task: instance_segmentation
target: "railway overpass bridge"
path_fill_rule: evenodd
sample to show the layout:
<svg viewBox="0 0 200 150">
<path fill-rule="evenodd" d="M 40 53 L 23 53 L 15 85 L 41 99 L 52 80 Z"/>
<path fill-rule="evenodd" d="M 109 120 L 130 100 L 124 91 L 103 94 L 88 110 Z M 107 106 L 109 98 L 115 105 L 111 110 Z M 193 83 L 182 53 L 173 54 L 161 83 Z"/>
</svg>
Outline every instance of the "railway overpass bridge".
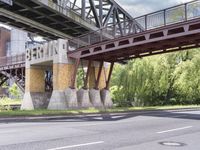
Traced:
<svg viewBox="0 0 200 150">
<path fill-rule="evenodd" d="M 14 71 L 6 69 L 7 62 L 5 60 L 1 70 L 2 84 L 9 76 L 15 76 L 20 77 L 21 81 L 25 81 L 25 91 L 22 109 L 48 108 L 49 109 L 62 109 L 82 107 L 112 107 L 112 102 L 109 93 L 109 84 L 113 67 L 115 62 L 120 62 L 126 60 L 159 54 L 195 48 L 200 46 L 200 0 L 196 0 L 191 2 L 176 6 L 152 13 L 136 18 L 132 18 L 125 14 L 124 10 L 112 0 L 104 1 L 100 0 L 98 5 L 95 1 L 89 0 L 90 7 L 86 6 L 85 0 L 81 0 L 84 10 L 80 11 L 85 14 L 85 10 L 89 9 L 88 13 L 93 11 L 94 28 L 89 30 L 87 33 L 69 32 L 70 39 L 67 35 L 65 39 L 61 39 L 48 42 L 44 44 L 28 49 L 25 54 L 26 59 L 21 64 L 20 70 L 14 65 L 18 63 L 13 63 L 7 66 L 14 69 Z M 81 65 L 85 71 L 83 88 L 77 91 L 76 86 L 76 77 L 78 69 Z M 12 11 L 12 7 L 18 4 L 18 0 L 14 0 L 14 5 L 10 6 L 4 3 L 2 8 L 0 8 L 0 12 L 7 11 Z M 12 15 L 0 13 L 10 23 L 9 19 Z M 47 34 L 46 38 L 59 38 L 52 28 L 52 33 L 58 37 L 52 37 Z M 79 17 L 87 22 L 86 15 L 81 14 Z M 107 11 L 107 15 L 103 15 L 102 6 Z M 53 76 L 48 73 L 53 71 Z M 42 28 L 43 31 L 48 32 L 46 29 Z M 60 31 L 63 28 L 55 28 Z M 110 16 L 112 22 L 108 21 Z M 72 23 L 77 23 L 73 19 Z M 110 7 L 104 7 L 108 5 L 109 3 Z M 36 10 L 41 7 L 35 7 Z M 83 27 L 84 23 L 79 25 Z M 53 91 L 49 90 L 53 87 Z M 119 14 L 124 12 L 124 15 Z M 95 28 L 100 28 L 94 31 Z M 90 27 L 86 25 L 87 29 Z"/>
<path fill-rule="evenodd" d="M 0 0 L 0 21 L 11 26 L 17 27 L 23 30 L 37 34 L 50 39 L 67 38 L 76 37 L 90 31 L 94 31 L 100 28 L 108 26 L 127 20 L 133 20 L 132 16 L 130 15 L 113 0 L 102 0 L 98 1 L 94 0 L 82 0 L 81 2 L 76 0 L 28 0 Z M 136 24 L 138 22 L 133 22 Z"/>
</svg>

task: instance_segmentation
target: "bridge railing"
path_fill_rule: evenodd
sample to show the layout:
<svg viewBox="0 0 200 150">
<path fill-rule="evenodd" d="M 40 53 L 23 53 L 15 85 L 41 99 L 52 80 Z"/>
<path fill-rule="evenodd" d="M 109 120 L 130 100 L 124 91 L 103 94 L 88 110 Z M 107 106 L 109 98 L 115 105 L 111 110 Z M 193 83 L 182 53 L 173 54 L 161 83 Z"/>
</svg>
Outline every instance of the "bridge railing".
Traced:
<svg viewBox="0 0 200 150">
<path fill-rule="evenodd" d="M 156 28 L 168 25 L 185 21 L 190 20 L 195 18 L 200 17 L 200 2 L 199 0 L 195 0 L 195 1 L 190 2 L 172 7 L 159 11 L 152 13 L 139 17 L 135 18 L 136 21 L 143 27 L 147 30 Z"/>
<path fill-rule="evenodd" d="M 56 3 L 52 1 L 48 1 L 48 6 L 50 6 L 54 8 L 57 8 L 55 9 L 60 11 L 58 12 L 61 12 L 65 14 L 68 11 L 72 11 L 79 16 L 81 16 L 82 15 L 81 8 L 76 5 L 68 0 L 60 0 Z M 93 19 L 91 18 L 93 18 L 92 15 L 90 15 L 86 10 L 85 12 L 85 16 L 88 16 L 85 19 L 88 23 L 96 25 L 95 24 L 95 23 Z"/>
<path fill-rule="evenodd" d="M 68 40 L 68 51 L 72 51 L 78 49 L 78 48 L 94 44 L 100 42 L 112 39 L 123 36 L 133 33 L 140 32 L 142 31 L 141 26 L 137 25 L 139 24 L 134 20 L 129 20 L 122 22 L 119 24 L 114 24 L 116 25 L 110 24 L 109 24 L 104 28 L 100 29 L 96 31 L 91 32 L 87 34 Z M 121 29 L 123 30 L 120 30 Z"/>
<path fill-rule="evenodd" d="M 134 20 L 129 20 L 122 22 L 119 24 L 112 25 L 108 25 L 104 28 L 101 29 L 97 31 L 91 32 L 73 39 L 69 40 L 68 49 L 70 51 L 72 51 L 82 47 L 90 45 L 104 41 L 109 39 L 112 39 L 127 35 L 139 33 L 144 31 L 153 29 L 165 26 L 172 24 L 178 23 L 194 19 L 200 17 L 200 0 L 196 0 L 190 2 L 172 7 L 162 10 L 158 11 L 145 15 L 132 19 Z M 122 28 L 123 28 L 122 32 L 117 29 Z M 110 38 L 107 38 L 109 37 L 104 35 L 110 35 Z M 141 30 L 141 26 L 142 28 L 144 30 Z M 139 27 L 137 23 L 139 23 Z"/>
<path fill-rule="evenodd" d="M 24 53 L 22 54 L 17 55 L 13 56 L 10 56 L 0 57 L 0 67 L 2 67 L 15 64 L 24 63 L 25 61 L 25 54 Z"/>
</svg>

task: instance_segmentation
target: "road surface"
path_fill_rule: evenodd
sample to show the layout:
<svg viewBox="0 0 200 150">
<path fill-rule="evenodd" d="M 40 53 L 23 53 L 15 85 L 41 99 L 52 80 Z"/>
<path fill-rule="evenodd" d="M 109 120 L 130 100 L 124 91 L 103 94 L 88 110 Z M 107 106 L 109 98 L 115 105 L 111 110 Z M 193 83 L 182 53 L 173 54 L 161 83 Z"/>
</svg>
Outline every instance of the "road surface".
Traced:
<svg viewBox="0 0 200 150">
<path fill-rule="evenodd" d="M 183 110 L 181 111 L 156 111 L 138 112 L 119 114 L 111 114 L 97 115 L 78 117 L 70 117 L 63 119 L 41 120 L 34 121 L 6 122 L 0 122 L 0 150 L 162 150 L 200 150 L 200 110 Z"/>
</svg>

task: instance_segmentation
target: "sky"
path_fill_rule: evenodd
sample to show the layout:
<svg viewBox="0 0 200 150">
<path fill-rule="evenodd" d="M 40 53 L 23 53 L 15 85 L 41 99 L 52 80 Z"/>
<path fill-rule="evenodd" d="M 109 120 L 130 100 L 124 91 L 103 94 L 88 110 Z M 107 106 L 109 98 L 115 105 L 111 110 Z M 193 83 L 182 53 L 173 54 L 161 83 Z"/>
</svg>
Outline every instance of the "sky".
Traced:
<svg viewBox="0 0 200 150">
<path fill-rule="evenodd" d="M 114 0 L 118 3 L 128 12 L 134 17 L 140 16 L 143 15 L 159 10 L 179 4 L 191 1 L 192 0 Z M 0 26 L 8 27 L 6 26 L 5 26 L 0 23 Z"/>
<path fill-rule="evenodd" d="M 136 17 L 144 15 L 155 11 L 160 10 L 173 6 L 184 3 L 191 1 L 192 0 L 114 0 L 117 2 L 128 12 L 134 17 Z"/>
</svg>

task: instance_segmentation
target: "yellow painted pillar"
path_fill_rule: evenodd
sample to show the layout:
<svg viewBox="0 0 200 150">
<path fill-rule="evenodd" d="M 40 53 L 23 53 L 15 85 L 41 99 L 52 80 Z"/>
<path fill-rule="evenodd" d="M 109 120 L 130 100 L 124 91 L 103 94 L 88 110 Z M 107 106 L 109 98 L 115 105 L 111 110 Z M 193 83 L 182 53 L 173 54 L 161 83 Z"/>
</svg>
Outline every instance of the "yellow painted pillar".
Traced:
<svg viewBox="0 0 200 150">
<path fill-rule="evenodd" d="M 69 88 L 71 85 L 71 81 L 75 65 L 74 64 L 58 63 L 54 63 L 53 66 L 53 91 L 48 107 L 48 109 L 53 110 L 64 110 L 71 107 L 73 107 L 78 104 L 77 103 L 76 97 L 69 92 Z M 69 98 L 74 98 L 73 100 Z M 76 95 L 76 92 L 75 93 Z"/>
<path fill-rule="evenodd" d="M 25 82 L 25 92 L 45 92 L 45 79 L 44 81 L 45 75 L 45 71 L 43 69 L 39 68 L 29 67 L 31 68 L 26 68 L 26 74 L 25 72 L 26 76 L 25 74 L 26 77 Z"/>
<path fill-rule="evenodd" d="M 71 82 L 71 78 L 73 74 L 74 69 L 74 65 L 72 64 L 53 64 L 53 86 L 54 90 L 64 90 L 68 88 L 69 86 L 70 88 Z"/>
<path fill-rule="evenodd" d="M 99 80 L 98 89 L 96 89 L 95 85 L 95 81 L 97 81 L 98 76 L 100 68 L 100 66 L 103 64 L 96 62 L 94 62 L 93 66 L 91 66 L 89 74 L 89 81 L 88 79 L 89 89 L 90 89 L 89 92 L 90 100 L 94 107 L 98 107 L 100 108 L 104 107 L 103 102 L 101 98 L 100 91 L 106 87 L 106 80 L 107 80 L 109 67 L 104 64 L 103 65 Z"/>
<path fill-rule="evenodd" d="M 25 82 L 25 92 L 21 107 L 22 110 L 28 110 L 39 109 L 44 108 L 44 106 L 47 100 L 44 95 L 45 91 L 45 72 L 42 68 L 36 67 L 30 67 L 30 66 L 26 68 L 25 77 L 26 75 Z"/>
<path fill-rule="evenodd" d="M 99 67 L 91 67 L 89 75 L 89 87 L 90 89 L 95 87 L 95 81 L 97 78 L 99 70 Z M 106 81 L 108 77 L 109 69 L 108 67 L 103 67 L 102 70 L 99 82 L 99 86 L 98 87 L 100 90 L 106 87 Z"/>
</svg>

